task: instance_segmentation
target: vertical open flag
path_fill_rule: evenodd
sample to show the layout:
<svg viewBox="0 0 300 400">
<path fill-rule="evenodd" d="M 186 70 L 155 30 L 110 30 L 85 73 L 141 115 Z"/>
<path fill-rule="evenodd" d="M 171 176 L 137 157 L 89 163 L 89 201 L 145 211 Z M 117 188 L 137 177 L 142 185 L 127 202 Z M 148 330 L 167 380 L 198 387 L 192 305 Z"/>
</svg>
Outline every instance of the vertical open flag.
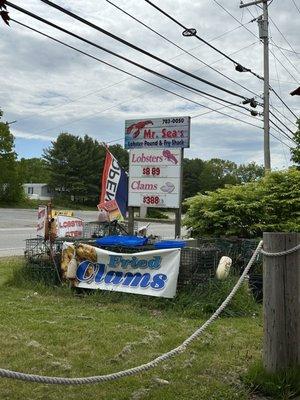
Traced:
<svg viewBox="0 0 300 400">
<path fill-rule="evenodd" d="M 126 173 L 123 168 L 121 168 L 116 158 L 112 155 L 108 149 L 106 149 L 106 156 L 102 176 L 102 181 L 100 198 L 100 202 L 98 205 L 98 210 L 102 209 L 106 210 L 109 214 L 109 219 L 112 220 L 119 219 L 123 219 L 126 217 L 128 198 L 128 178 Z"/>
</svg>

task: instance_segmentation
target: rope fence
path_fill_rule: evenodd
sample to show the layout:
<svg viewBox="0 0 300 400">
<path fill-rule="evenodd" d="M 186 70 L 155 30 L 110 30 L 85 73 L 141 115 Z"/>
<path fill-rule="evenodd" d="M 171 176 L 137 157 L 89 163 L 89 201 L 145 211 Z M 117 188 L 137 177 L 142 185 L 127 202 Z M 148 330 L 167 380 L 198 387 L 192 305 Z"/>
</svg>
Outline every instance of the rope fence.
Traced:
<svg viewBox="0 0 300 400">
<path fill-rule="evenodd" d="M 244 281 L 251 267 L 262 248 L 263 243 L 261 240 L 257 247 L 242 274 L 228 296 L 210 318 L 182 343 L 177 347 L 161 355 L 148 363 L 128 369 L 109 374 L 104 375 L 76 378 L 52 377 L 25 373 L 4 369 L 0 369 L 0 377 L 20 380 L 28 382 L 32 382 L 56 385 L 74 385 L 93 384 L 107 382 L 134 375 L 144 372 L 156 367 L 159 364 L 181 353 L 195 340 L 215 321 L 230 302 Z"/>
</svg>

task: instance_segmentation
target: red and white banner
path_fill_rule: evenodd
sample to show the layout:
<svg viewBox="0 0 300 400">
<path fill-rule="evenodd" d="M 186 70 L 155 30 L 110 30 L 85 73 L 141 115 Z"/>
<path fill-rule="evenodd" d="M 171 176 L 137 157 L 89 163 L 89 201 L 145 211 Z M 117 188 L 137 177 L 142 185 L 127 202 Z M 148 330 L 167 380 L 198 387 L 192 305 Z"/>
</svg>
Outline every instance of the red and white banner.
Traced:
<svg viewBox="0 0 300 400">
<path fill-rule="evenodd" d="M 128 179 L 126 174 L 124 170 L 120 166 L 116 158 L 107 150 L 106 155 L 102 176 L 101 194 L 98 209 L 103 209 L 109 212 L 110 220 L 115 219 L 121 219 L 126 217 L 127 206 L 128 196 Z"/>
</svg>

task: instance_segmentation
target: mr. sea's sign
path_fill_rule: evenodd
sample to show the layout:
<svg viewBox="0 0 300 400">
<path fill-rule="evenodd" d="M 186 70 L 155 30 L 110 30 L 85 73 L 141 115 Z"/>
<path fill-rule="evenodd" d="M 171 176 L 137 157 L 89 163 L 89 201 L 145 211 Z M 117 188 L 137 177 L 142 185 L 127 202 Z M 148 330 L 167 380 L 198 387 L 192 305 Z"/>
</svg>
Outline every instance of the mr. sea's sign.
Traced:
<svg viewBox="0 0 300 400">
<path fill-rule="evenodd" d="M 190 117 L 185 116 L 183 117 L 171 117 L 147 119 L 138 119 L 125 121 L 125 149 L 160 148 L 188 148 L 190 141 Z"/>
</svg>

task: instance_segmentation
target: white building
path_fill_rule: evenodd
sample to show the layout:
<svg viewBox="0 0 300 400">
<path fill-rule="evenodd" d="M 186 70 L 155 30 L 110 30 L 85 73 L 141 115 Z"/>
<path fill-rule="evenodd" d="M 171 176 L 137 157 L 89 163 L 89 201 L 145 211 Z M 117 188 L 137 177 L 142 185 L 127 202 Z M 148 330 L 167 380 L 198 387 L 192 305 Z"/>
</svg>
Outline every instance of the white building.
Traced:
<svg viewBox="0 0 300 400">
<path fill-rule="evenodd" d="M 23 184 L 23 188 L 26 195 L 29 199 L 46 200 L 50 200 L 53 198 L 53 194 L 50 189 L 48 185 L 45 183 L 25 183 L 27 184 Z"/>
</svg>

